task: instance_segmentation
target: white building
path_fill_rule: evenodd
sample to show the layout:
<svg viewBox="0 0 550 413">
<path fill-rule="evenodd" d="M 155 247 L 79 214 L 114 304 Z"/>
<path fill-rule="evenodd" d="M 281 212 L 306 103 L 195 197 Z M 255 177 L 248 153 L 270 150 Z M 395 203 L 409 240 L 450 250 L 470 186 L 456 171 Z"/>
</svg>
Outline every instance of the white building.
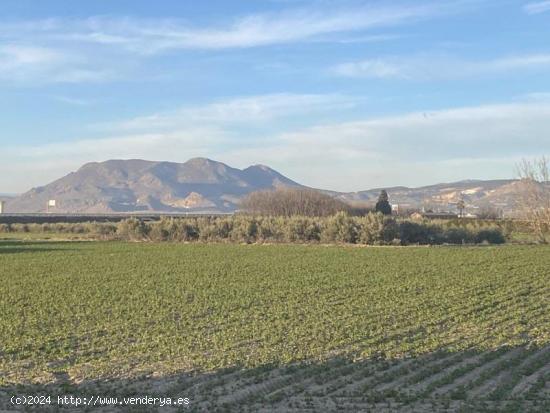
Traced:
<svg viewBox="0 0 550 413">
<path fill-rule="evenodd" d="M 4 213 L 5 205 L 5 201 L 1 201 L 0 199 L 0 214 Z"/>
</svg>

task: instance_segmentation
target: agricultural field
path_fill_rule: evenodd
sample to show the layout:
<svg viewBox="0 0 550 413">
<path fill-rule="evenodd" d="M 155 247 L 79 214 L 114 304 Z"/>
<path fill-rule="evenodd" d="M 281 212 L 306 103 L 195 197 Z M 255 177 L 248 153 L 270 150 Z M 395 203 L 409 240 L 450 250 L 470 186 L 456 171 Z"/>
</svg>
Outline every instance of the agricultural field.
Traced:
<svg viewBox="0 0 550 413">
<path fill-rule="evenodd" d="M 0 240 L 0 410 L 15 408 L 8 403 L 12 394 L 98 394 L 114 396 L 139 395 L 189 397 L 190 407 L 162 408 L 158 411 L 310 411 L 314 412 L 347 411 L 479 411 L 550 412 L 550 248 L 545 246 L 411 247 L 362 247 L 346 246 L 203 244 Z"/>
</svg>

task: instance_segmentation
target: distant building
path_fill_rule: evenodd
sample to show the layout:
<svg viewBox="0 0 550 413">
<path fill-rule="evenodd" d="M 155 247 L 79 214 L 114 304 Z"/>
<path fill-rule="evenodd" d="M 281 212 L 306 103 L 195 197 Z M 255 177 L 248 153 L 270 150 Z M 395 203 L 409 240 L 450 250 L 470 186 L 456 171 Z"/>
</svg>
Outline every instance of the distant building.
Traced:
<svg viewBox="0 0 550 413">
<path fill-rule="evenodd" d="M 0 214 L 4 213 L 5 205 L 5 201 L 1 201 L 0 199 Z"/>
</svg>

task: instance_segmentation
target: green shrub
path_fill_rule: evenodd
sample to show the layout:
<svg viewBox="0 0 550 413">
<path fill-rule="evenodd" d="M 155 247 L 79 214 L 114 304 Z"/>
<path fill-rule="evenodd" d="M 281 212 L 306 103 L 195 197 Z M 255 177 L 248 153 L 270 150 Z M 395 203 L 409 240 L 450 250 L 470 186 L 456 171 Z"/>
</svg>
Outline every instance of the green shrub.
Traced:
<svg viewBox="0 0 550 413">
<path fill-rule="evenodd" d="M 12 228 L 13 232 L 27 233 L 31 231 L 29 231 L 29 227 L 27 224 L 23 224 L 15 223 L 17 224 L 12 224 Z"/>
<path fill-rule="evenodd" d="M 70 227 L 71 228 L 71 232 L 77 234 L 82 234 L 87 232 L 87 229 L 85 225 L 83 224 L 75 224 Z"/>
<path fill-rule="evenodd" d="M 370 213 L 365 216 L 357 220 L 358 224 L 358 237 L 357 242 L 368 245 L 380 245 L 393 243 L 395 239 L 399 239 L 399 228 L 396 222 L 393 218 L 384 215 L 380 213 Z"/>
<path fill-rule="evenodd" d="M 195 219 L 190 219 L 188 220 L 175 220 L 175 226 L 176 230 L 175 234 L 174 241 L 191 241 L 198 240 L 199 236 L 198 226 Z"/>
<path fill-rule="evenodd" d="M 250 243 L 255 242 L 258 232 L 258 225 L 257 220 L 251 217 L 241 216 L 237 216 L 234 221 L 232 229 L 230 234 L 230 238 L 232 241 Z"/>
<path fill-rule="evenodd" d="M 338 213 L 325 219 L 321 232 L 321 241 L 329 243 L 333 242 L 342 243 L 355 243 L 357 239 L 358 228 L 356 224 L 356 220 L 344 212 L 338 212 Z"/>
<path fill-rule="evenodd" d="M 257 240 L 265 242 L 280 242 L 285 241 L 286 221 L 283 217 L 263 217 L 258 219 L 258 225 Z"/>
<path fill-rule="evenodd" d="M 444 242 L 443 229 L 436 225 L 424 223 L 419 223 L 408 221 L 402 221 L 399 226 L 400 239 L 403 245 L 416 244 L 439 244 Z"/>
<path fill-rule="evenodd" d="M 329 217 L 285 216 L 254 216 L 248 215 L 189 217 L 181 218 L 163 218 L 158 221 L 146 223 L 136 218 L 127 219 L 116 224 L 95 222 L 87 223 L 19 224 L 1 224 L 0 232 L 23 232 L 87 234 L 103 239 L 117 239 L 140 241 L 148 240 L 155 241 L 190 242 L 194 241 L 211 242 L 227 241 L 250 243 L 258 242 L 323 243 L 358 243 L 366 245 L 453 244 L 488 243 L 499 244 L 505 242 L 516 223 L 466 220 L 453 220 L 437 222 L 427 221 L 415 222 L 407 220 L 397 220 L 392 217 L 370 212 L 362 217 L 353 217 L 342 211 Z"/>
<path fill-rule="evenodd" d="M 150 240 L 159 242 L 161 241 L 165 241 L 169 240 L 170 234 L 168 229 L 164 228 L 164 224 L 163 220 L 150 224 L 149 225 L 148 236 Z"/>
<path fill-rule="evenodd" d="M 443 236 L 445 242 L 451 244 L 465 244 L 472 243 L 474 240 L 472 233 L 466 229 L 462 228 L 451 228 L 444 231 L 444 238 Z"/>
<path fill-rule="evenodd" d="M 110 239 L 114 237 L 116 233 L 117 229 L 117 225 L 110 223 L 89 223 L 87 226 L 88 231 L 87 232 L 91 234 L 96 234 L 105 239 Z"/>
<path fill-rule="evenodd" d="M 290 217 L 284 221 L 284 233 L 285 235 L 284 240 L 288 242 L 318 242 L 321 238 L 321 228 L 317 221 L 308 217 Z"/>
<path fill-rule="evenodd" d="M 233 228 L 233 224 L 232 220 L 225 218 L 221 219 L 217 219 L 215 222 L 216 236 L 219 239 L 229 239 L 230 237 L 231 232 Z"/>
<path fill-rule="evenodd" d="M 496 229 L 485 229 L 479 231 L 475 236 L 475 243 L 479 243 L 502 244 L 506 242 L 506 238 L 500 230 Z"/>
<path fill-rule="evenodd" d="M 208 241 L 217 241 L 216 226 L 214 222 L 213 223 L 213 218 L 209 217 L 202 217 L 195 220 L 198 233 L 198 239 L 205 242 Z"/>
<path fill-rule="evenodd" d="M 137 241 L 141 241 L 147 238 L 148 226 L 142 221 L 138 219 L 134 218 L 130 218 L 122 221 L 118 223 L 117 228 L 117 236 L 123 239 L 128 240 Z"/>
</svg>

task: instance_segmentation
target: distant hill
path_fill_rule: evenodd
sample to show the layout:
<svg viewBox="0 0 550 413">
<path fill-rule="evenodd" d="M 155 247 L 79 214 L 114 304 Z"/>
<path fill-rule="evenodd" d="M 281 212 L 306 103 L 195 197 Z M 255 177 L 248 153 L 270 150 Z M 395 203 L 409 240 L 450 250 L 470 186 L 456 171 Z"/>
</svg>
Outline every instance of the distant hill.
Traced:
<svg viewBox="0 0 550 413">
<path fill-rule="evenodd" d="M 18 197 L 7 199 L 6 212 L 48 212 L 48 200 L 55 200 L 55 207 L 50 208 L 50 212 L 71 213 L 154 212 L 231 212 L 236 210 L 242 197 L 253 191 L 274 189 L 284 187 L 306 187 L 263 165 L 254 165 L 241 170 L 206 158 L 194 158 L 184 163 L 160 162 L 141 160 L 113 160 L 89 163 L 77 170 L 43 187 L 34 188 Z M 507 214 L 515 209 L 519 193 L 518 180 L 468 180 L 458 182 L 433 185 L 416 188 L 398 187 L 385 188 L 389 194 L 391 203 L 406 209 L 412 209 L 424 207 L 444 211 L 452 211 L 461 196 L 465 199 L 468 209 L 472 212 L 487 207 L 501 209 Z M 381 191 L 376 189 L 348 193 L 322 190 L 351 204 L 373 205 Z"/>
<path fill-rule="evenodd" d="M 384 188 L 389 193 L 391 204 L 397 204 L 402 208 L 428 208 L 443 211 L 455 211 L 458 200 L 463 198 L 469 210 L 474 213 L 479 209 L 490 208 L 501 210 L 505 213 L 509 213 L 516 209 L 521 189 L 518 180 L 468 180 L 450 183 L 444 183 L 416 188 L 398 187 Z M 366 202 L 375 203 L 381 188 L 357 192 L 334 195 L 348 202 Z"/>
<path fill-rule="evenodd" d="M 6 208 L 8 212 L 47 212 L 49 200 L 55 200 L 56 206 L 49 211 L 61 212 L 86 213 L 134 212 L 145 211 L 174 212 L 196 211 L 205 212 L 215 211 L 224 212 L 235 211 L 240 198 L 253 191 L 283 187 L 296 187 L 300 185 L 266 166 L 254 165 L 242 170 L 205 158 L 194 158 L 184 163 L 158 162 L 139 160 L 111 160 L 99 163 L 88 163 L 76 171 L 43 187 L 35 188 L 7 202 Z"/>
</svg>

